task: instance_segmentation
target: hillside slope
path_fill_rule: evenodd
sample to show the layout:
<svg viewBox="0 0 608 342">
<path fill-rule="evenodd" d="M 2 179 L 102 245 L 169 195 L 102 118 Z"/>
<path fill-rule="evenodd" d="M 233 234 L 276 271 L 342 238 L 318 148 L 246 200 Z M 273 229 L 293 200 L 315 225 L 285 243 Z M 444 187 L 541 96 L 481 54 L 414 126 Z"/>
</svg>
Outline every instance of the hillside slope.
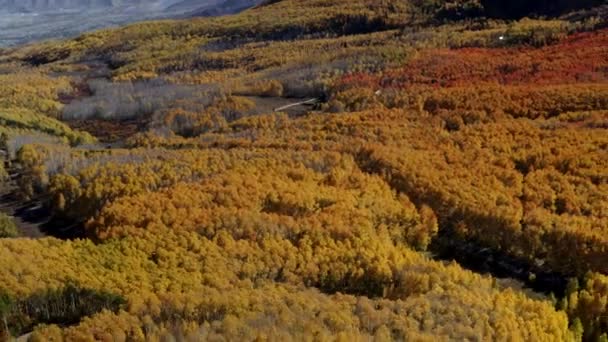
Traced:
<svg viewBox="0 0 608 342">
<path fill-rule="evenodd" d="M 16 336 L 31 333 L 32 340 L 342 340 L 468 340 L 605 341 L 608 337 L 608 19 L 603 3 L 545 11 L 546 1 L 535 2 L 522 19 L 489 19 L 493 10 L 485 1 L 285 0 L 267 2 L 232 16 L 152 21 L 83 34 L 77 38 L 5 49 L 0 52 L 0 117 L 8 166 L 21 172 L 14 181 L 21 199 L 41 201 L 55 219 L 73 228 L 74 241 L 61 240 L 67 230 L 49 231 L 44 239 L 0 239 L 0 272 L 0 334 Z"/>
</svg>

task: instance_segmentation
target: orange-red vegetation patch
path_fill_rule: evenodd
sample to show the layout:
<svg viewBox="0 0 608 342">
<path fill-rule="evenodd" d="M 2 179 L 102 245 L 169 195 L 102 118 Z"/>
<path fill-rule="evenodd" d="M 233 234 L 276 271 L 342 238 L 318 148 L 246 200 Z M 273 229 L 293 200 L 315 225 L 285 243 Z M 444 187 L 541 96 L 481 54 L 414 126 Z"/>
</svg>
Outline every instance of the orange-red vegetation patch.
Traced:
<svg viewBox="0 0 608 342">
<path fill-rule="evenodd" d="M 418 57 L 402 68 L 392 70 L 381 75 L 349 75 L 342 79 L 344 85 L 368 88 L 405 88 L 412 85 L 432 85 L 444 87 L 465 86 L 481 83 L 493 83 L 513 85 L 532 84 L 539 85 L 585 83 L 601 83 L 608 82 L 608 30 L 601 30 L 596 32 L 575 34 L 564 39 L 560 43 L 540 48 L 529 47 L 509 48 L 474 48 L 452 49 L 435 49 L 424 51 Z"/>
</svg>

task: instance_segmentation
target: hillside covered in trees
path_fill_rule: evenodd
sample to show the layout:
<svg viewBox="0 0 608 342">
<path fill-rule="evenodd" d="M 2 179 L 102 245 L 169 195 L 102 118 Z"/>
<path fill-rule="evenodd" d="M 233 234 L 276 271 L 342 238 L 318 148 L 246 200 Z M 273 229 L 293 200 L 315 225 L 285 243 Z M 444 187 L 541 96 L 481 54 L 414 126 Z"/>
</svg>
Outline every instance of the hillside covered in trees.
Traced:
<svg viewBox="0 0 608 342">
<path fill-rule="evenodd" d="M 231 16 L 146 22 L 86 34 L 70 40 L 50 41 L 0 50 L 0 223 L 0 341 L 19 337 L 31 341 L 326 341 L 452 341 L 608 341 L 608 5 L 605 1 L 273 0 Z"/>
</svg>

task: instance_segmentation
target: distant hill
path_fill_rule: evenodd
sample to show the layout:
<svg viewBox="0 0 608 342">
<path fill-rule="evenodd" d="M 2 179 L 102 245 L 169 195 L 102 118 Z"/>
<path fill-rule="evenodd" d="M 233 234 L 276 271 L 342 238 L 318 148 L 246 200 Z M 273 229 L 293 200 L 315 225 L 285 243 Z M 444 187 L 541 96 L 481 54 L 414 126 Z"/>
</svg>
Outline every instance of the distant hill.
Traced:
<svg viewBox="0 0 608 342">
<path fill-rule="evenodd" d="M 180 18 L 194 16 L 210 16 L 234 13 L 256 5 L 260 0 L 0 0 L 0 46 L 16 45 L 33 41 L 48 39 L 71 37 L 86 31 L 115 26 L 143 20 L 170 18 Z"/>
<path fill-rule="evenodd" d="M 212 7 L 208 6 L 199 8 L 189 14 L 192 16 L 217 16 L 221 15 L 237 13 L 250 7 L 251 7 L 251 0 L 226 0 L 219 6 Z M 186 0 L 181 3 L 188 3 L 197 2 L 196 0 Z M 262 2 L 259 0 L 255 1 L 256 4 Z"/>
<path fill-rule="evenodd" d="M 188 17 L 203 16 L 217 16 L 237 13 L 241 11 L 264 2 L 261 0 L 209 0 L 205 3 L 199 0 L 183 0 L 173 4 L 167 8 L 167 11 L 174 13 L 184 13 L 184 16 Z"/>
<path fill-rule="evenodd" d="M 129 6 L 152 6 L 157 8 L 161 8 L 169 6 L 180 1 L 178 0 L 92 0 L 0 0 L 0 10 L 8 12 L 19 13 L 43 12 L 67 10 L 83 10 L 102 9 L 115 8 Z M 202 3 L 209 2 L 204 0 L 197 2 Z"/>
<path fill-rule="evenodd" d="M 183 0 L 179 1 L 175 1 L 167 7 L 167 10 L 175 12 L 178 11 L 186 11 L 195 10 L 201 7 L 205 7 L 214 6 L 222 7 L 226 0 L 209 0 L 204 3 L 199 0 Z"/>
<path fill-rule="evenodd" d="M 262 1 L 258 0 L 27 0 L 23 1 L 19 0 L 0 0 L 0 12 L 11 13 L 40 13 L 70 11 L 85 11 L 105 9 L 129 9 L 133 11 L 144 13 L 153 12 L 158 15 L 180 13 L 191 11 L 197 11 L 208 10 L 223 14 L 229 12 L 233 9 L 240 9 L 249 7 Z"/>
</svg>

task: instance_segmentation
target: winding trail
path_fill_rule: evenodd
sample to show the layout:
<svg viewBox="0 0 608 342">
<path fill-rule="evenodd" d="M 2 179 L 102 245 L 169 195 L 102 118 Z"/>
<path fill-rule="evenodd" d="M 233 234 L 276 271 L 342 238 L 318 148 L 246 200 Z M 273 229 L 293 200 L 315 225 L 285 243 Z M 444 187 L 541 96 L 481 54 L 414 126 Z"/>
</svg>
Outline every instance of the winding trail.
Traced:
<svg viewBox="0 0 608 342">
<path fill-rule="evenodd" d="M 311 99 L 299 102 L 293 103 L 283 106 L 274 109 L 274 112 L 279 112 L 295 107 L 306 105 L 313 105 L 321 101 L 317 98 L 312 98 L 314 99 Z"/>
</svg>

